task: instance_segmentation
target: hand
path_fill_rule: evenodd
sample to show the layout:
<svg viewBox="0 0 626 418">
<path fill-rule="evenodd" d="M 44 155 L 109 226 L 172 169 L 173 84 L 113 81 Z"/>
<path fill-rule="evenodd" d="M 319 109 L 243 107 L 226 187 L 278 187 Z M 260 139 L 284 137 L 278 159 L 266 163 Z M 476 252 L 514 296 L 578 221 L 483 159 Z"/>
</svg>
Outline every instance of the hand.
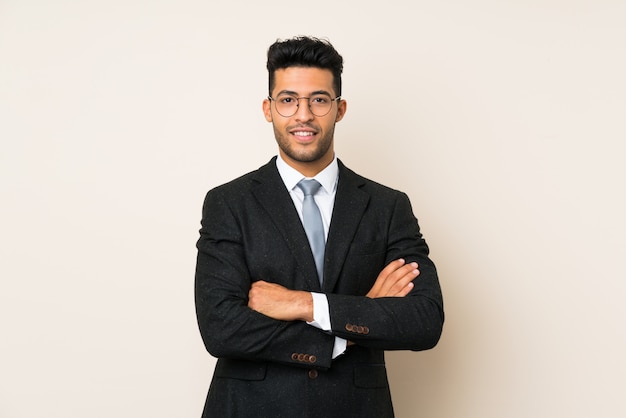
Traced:
<svg viewBox="0 0 626 418">
<path fill-rule="evenodd" d="M 313 322 L 313 302 L 312 295 L 308 292 L 291 290 L 277 284 L 262 281 L 252 283 L 249 293 L 248 307 L 258 312 L 277 320 L 290 321 L 299 320 Z"/>
<path fill-rule="evenodd" d="M 388 297 L 404 297 L 414 288 L 413 280 L 419 275 L 418 264 L 414 262 L 406 264 L 404 259 L 398 259 L 388 264 L 380 273 L 377 278 L 375 283 L 366 296 L 371 298 Z"/>
</svg>

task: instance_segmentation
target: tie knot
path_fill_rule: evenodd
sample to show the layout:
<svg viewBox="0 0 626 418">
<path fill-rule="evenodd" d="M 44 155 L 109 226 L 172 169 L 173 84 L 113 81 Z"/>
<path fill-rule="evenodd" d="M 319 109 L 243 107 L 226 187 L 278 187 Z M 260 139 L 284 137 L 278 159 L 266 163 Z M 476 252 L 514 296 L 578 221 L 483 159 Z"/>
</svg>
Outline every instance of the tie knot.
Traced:
<svg viewBox="0 0 626 418">
<path fill-rule="evenodd" d="M 321 186 L 321 185 L 317 180 L 313 179 L 308 180 L 302 179 L 297 185 L 303 192 L 305 196 L 311 195 L 315 195 Z"/>
</svg>

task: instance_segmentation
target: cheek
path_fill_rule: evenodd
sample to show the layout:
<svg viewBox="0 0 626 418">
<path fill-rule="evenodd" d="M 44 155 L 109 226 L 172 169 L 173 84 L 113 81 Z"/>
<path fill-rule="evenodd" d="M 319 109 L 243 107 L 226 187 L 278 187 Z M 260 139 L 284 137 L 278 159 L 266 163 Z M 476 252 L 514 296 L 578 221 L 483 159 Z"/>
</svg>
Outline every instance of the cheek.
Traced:
<svg viewBox="0 0 626 418">
<path fill-rule="evenodd" d="M 323 125 L 323 129 L 326 134 L 330 134 L 334 133 L 335 122 L 336 121 L 332 120 L 327 123 Z"/>
</svg>

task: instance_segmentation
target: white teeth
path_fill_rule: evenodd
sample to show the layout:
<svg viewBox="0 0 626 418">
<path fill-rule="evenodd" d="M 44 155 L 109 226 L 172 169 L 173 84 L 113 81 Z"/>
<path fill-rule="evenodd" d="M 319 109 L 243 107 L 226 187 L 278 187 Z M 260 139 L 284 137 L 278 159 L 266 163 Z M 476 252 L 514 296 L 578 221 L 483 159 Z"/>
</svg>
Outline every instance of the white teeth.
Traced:
<svg viewBox="0 0 626 418">
<path fill-rule="evenodd" d="M 299 132 L 294 132 L 294 135 L 299 136 L 313 136 L 314 134 L 313 132 L 309 132 L 307 131 L 303 132 L 297 131 Z"/>
</svg>

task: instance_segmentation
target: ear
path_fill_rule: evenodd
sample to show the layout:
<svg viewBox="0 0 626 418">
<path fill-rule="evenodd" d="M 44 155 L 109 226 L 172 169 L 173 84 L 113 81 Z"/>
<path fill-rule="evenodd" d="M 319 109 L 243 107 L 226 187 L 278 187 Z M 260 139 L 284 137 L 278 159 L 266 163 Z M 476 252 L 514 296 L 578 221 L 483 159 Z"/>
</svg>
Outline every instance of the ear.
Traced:
<svg viewBox="0 0 626 418">
<path fill-rule="evenodd" d="M 336 122 L 338 122 L 343 119 L 344 116 L 347 110 L 347 102 L 342 99 L 338 101 L 337 106 L 338 111 L 337 112 L 336 118 Z"/>
<path fill-rule="evenodd" d="M 262 105 L 265 118 L 268 122 L 272 122 L 271 106 L 271 102 L 268 98 L 264 99 L 264 100 Z"/>
</svg>

